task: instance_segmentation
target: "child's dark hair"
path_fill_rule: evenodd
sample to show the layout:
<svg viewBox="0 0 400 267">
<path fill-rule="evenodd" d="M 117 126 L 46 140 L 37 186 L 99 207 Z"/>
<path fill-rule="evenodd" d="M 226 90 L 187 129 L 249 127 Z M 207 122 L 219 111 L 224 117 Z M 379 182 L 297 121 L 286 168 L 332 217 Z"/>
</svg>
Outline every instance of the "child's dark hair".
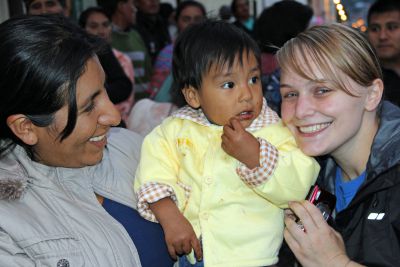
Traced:
<svg viewBox="0 0 400 267">
<path fill-rule="evenodd" d="M 227 64 L 230 68 L 234 63 L 236 57 L 244 53 L 248 56 L 252 54 L 260 61 L 260 51 L 257 44 L 246 32 L 231 24 L 223 21 L 211 20 L 207 20 L 202 23 L 191 25 L 179 35 L 175 43 L 172 66 L 173 80 L 173 102 L 179 106 L 183 106 L 186 103 L 182 93 L 182 89 L 191 86 L 197 90 L 201 88 L 203 75 L 207 73 L 214 64 L 222 68 Z M 242 57 L 239 57 L 240 64 L 242 64 Z"/>
</svg>

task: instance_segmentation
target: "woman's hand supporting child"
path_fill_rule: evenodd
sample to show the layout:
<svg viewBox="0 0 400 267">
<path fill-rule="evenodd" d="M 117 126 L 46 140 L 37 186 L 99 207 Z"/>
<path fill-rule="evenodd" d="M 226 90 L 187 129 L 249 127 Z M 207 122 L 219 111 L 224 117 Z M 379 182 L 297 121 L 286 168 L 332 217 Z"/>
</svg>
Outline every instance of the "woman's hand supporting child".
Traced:
<svg viewBox="0 0 400 267">
<path fill-rule="evenodd" d="M 252 135 L 244 129 L 240 122 L 237 118 L 234 117 L 229 120 L 229 124 L 228 124 L 223 127 L 222 142 L 221 146 L 224 151 L 229 155 L 235 158 L 244 164 L 250 169 L 260 166 L 259 151 L 260 145 L 257 139 Z"/>
<path fill-rule="evenodd" d="M 200 242 L 196 235 L 190 222 L 185 218 L 171 198 L 167 197 L 149 205 L 152 211 L 163 228 L 168 250 L 171 257 L 175 260 L 177 260 L 177 256 L 185 255 L 191 253 L 193 248 L 196 257 L 199 262 L 202 258 L 202 251 Z"/>
</svg>

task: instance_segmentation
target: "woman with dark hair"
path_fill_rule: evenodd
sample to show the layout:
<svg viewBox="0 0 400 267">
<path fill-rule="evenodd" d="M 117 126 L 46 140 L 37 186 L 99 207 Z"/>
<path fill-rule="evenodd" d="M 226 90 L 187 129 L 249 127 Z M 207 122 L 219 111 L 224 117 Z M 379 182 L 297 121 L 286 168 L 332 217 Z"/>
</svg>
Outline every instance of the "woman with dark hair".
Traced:
<svg viewBox="0 0 400 267">
<path fill-rule="evenodd" d="M 128 117 L 134 103 L 134 78 L 135 78 L 133 65 L 129 57 L 120 51 L 110 46 L 111 42 L 111 34 L 112 30 L 110 17 L 104 9 L 100 7 L 89 7 L 80 14 L 79 21 L 79 25 L 89 33 L 97 36 L 103 39 L 108 43 L 107 47 L 103 53 L 99 55 L 99 59 L 106 73 L 107 78 L 110 79 L 116 75 L 125 79 L 129 78 L 131 86 L 127 91 L 124 83 L 123 88 L 115 87 L 109 89 L 109 96 L 112 100 L 115 95 L 120 95 L 121 93 L 125 96 L 126 91 L 129 93 L 127 97 L 121 101 L 115 103 L 118 110 L 120 111 L 122 119 L 125 123 Z M 119 66 L 115 65 L 119 62 Z"/>
<path fill-rule="evenodd" d="M 98 39 L 89 36 L 80 28 L 63 17 L 55 16 L 31 16 L 10 19 L 0 25 L 0 108 L 0 266 L 142 266 L 158 266 L 160 255 L 167 255 L 163 243 L 161 228 L 142 220 L 136 213 L 136 202 L 132 187 L 142 139 L 131 131 L 111 127 L 120 124 L 120 115 L 108 97 L 104 86 L 105 75 L 97 57 Z M 153 264 L 148 264 L 146 255 L 152 252 Z"/>
</svg>

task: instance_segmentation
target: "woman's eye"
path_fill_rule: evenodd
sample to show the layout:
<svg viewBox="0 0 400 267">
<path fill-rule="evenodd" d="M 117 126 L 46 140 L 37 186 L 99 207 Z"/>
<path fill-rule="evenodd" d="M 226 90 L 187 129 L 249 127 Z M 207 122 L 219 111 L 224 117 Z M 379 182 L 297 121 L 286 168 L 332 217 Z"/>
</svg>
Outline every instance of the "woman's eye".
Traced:
<svg viewBox="0 0 400 267">
<path fill-rule="evenodd" d="M 297 96 L 298 94 L 295 92 L 286 92 L 288 93 L 283 93 L 282 96 L 284 99 L 289 99 Z"/>
<path fill-rule="evenodd" d="M 320 87 L 322 88 L 317 88 L 316 90 L 316 94 L 319 95 L 321 95 L 327 93 L 331 91 L 331 89 L 324 87 Z"/>
<path fill-rule="evenodd" d="M 257 76 L 255 76 L 253 77 L 249 80 L 250 85 L 251 84 L 255 84 L 259 81 L 259 77 Z"/>
<path fill-rule="evenodd" d="M 222 87 L 222 88 L 227 89 L 232 89 L 234 87 L 234 83 L 232 82 L 227 82 L 223 84 Z"/>
<path fill-rule="evenodd" d="M 87 112 L 92 112 L 90 111 L 94 110 L 95 106 L 95 102 L 93 100 L 85 109 L 84 111 Z"/>
</svg>

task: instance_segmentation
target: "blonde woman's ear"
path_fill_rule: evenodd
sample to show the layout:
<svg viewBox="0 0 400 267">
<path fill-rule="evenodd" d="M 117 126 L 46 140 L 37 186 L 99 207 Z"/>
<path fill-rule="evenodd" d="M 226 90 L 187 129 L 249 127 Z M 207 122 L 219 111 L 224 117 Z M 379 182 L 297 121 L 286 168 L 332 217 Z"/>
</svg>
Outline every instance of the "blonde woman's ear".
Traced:
<svg viewBox="0 0 400 267">
<path fill-rule="evenodd" d="M 10 115 L 7 119 L 7 124 L 8 126 L 14 134 L 16 136 L 27 145 L 35 145 L 38 141 L 38 139 L 34 129 L 36 127 L 25 115 L 21 114 L 13 114 L 15 115 Z"/>
<path fill-rule="evenodd" d="M 181 90 L 184 96 L 186 101 L 191 107 L 196 109 L 200 107 L 201 105 L 199 98 L 199 95 L 198 90 L 197 90 L 191 86 L 189 86 Z"/>
<path fill-rule="evenodd" d="M 367 111 L 372 111 L 376 109 L 381 101 L 383 94 L 384 87 L 383 82 L 381 79 L 375 79 L 372 84 L 368 89 L 368 94 L 366 100 L 365 107 Z"/>
</svg>

